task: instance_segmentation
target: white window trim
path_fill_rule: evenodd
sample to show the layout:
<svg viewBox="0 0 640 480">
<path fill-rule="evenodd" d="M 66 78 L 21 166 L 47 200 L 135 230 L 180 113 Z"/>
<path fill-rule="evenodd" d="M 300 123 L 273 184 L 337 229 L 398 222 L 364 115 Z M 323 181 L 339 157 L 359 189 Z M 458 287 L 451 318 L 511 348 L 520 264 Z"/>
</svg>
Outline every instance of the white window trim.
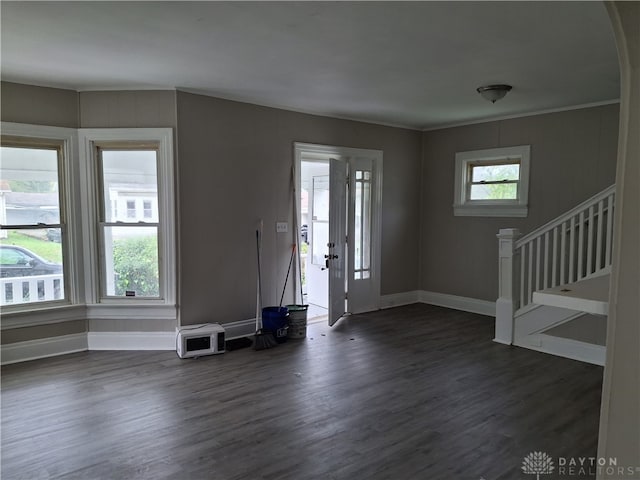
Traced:
<svg viewBox="0 0 640 480">
<path fill-rule="evenodd" d="M 50 310 L 58 312 L 66 307 L 72 307 L 81 302 L 82 294 L 81 290 L 82 280 L 75 272 L 81 271 L 80 262 L 82 255 L 81 247 L 82 243 L 78 235 L 81 229 L 81 223 L 77 216 L 72 213 L 79 211 L 78 192 L 78 153 L 77 130 L 69 128 L 5 122 L 1 122 L 2 135 L 18 137 L 36 140 L 51 140 L 62 143 L 61 172 L 58 174 L 62 192 L 60 209 L 66 224 L 66 240 L 63 245 L 64 269 L 65 299 L 53 301 L 17 304 L 2 306 L 3 326 L 7 325 L 8 315 L 16 314 L 16 318 L 20 318 L 31 312 L 43 312 L 44 323 L 47 321 L 45 311 Z"/>
<path fill-rule="evenodd" d="M 112 311 L 117 318 L 128 318 L 131 312 L 122 307 L 127 305 L 139 312 L 141 306 L 147 306 L 152 309 L 161 305 L 176 306 L 176 271 L 175 202 L 173 155 L 173 132 L 171 128 L 117 128 L 115 129 L 79 129 L 80 163 L 82 179 L 81 190 L 83 201 L 87 207 L 83 212 L 84 260 L 87 267 L 85 278 L 86 304 L 89 312 L 106 314 L 103 308 L 96 308 L 97 305 L 119 307 Z M 97 229 L 97 209 L 98 167 L 95 144 L 102 142 L 153 142 L 158 144 L 158 208 L 162 215 L 159 228 L 159 249 L 160 299 L 145 299 L 133 297 L 121 298 L 101 298 L 100 289 L 99 268 L 100 262 Z"/>
<path fill-rule="evenodd" d="M 513 217 L 526 217 L 528 213 L 528 200 L 530 157 L 530 144 L 510 147 L 460 152 L 456 153 L 455 162 L 455 180 L 453 209 L 455 216 Z M 491 163 L 515 158 L 520 161 L 520 175 L 518 192 L 519 196 L 517 200 L 468 200 L 467 195 L 467 171 L 469 163 L 480 163 L 484 162 Z"/>
</svg>

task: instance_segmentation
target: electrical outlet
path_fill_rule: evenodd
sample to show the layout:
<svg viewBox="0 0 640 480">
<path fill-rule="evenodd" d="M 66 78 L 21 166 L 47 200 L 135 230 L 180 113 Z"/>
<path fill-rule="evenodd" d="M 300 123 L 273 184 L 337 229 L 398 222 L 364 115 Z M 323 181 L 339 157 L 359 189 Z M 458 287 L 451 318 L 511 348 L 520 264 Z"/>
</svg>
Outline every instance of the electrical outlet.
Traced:
<svg viewBox="0 0 640 480">
<path fill-rule="evenodd" d="M 287 233 L 288 231 L 288 223 L 286 222 L 277 222 L 276 225 L 276 232 L 279 233 Z"/>
</svg>

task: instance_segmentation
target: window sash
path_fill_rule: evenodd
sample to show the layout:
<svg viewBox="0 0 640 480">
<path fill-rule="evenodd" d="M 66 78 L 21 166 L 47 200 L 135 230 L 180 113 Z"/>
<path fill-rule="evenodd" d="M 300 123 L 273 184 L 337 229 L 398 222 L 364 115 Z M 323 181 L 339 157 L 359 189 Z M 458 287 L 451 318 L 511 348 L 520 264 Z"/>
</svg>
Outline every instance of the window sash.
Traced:
<svg viewBox="0 0 640 480">
<path fill-rule="evenodd" d="M 111 209 L 113 199 L 107 198 L 106 191 L 109 185 L 106 179 L 105 160 L 103 154 L 107 152 L 154 152 L 155 195 L 158 200 L 161 192 L 159 173 L 159 148 L 156 143 L 134 144 L 128 144 L 98 143 L 95 148 L 98 167 L 97 177 L 98 211 L 98 228 L 100 263 L 100 298 L 123 301 L 142 300 L 164 300 L 163 289 L 165 280 L 160 259 L 160 247 L 163 241 L 162 235 L 161 212 L 158 221 L 153 221 L 144 215 L 144 205 L 152 201 L 141 198 L 124 198 L 124 220 L 107 221 L 108 215 L 107 211 Z M 113 239 L 107 235 L 107 231 L 115 228 L 122 232 L 126 230 L 140 228 L 151 229 L 155 228 L 157 278 L 151 279 L 158 282 L 158 295 L 129 295 L 130 290 L 126 290 L 125 296 L 117 294 L 115 264 Z M 140 185 L 132 184 L 132 191 L 140 190 Z M 138 209 L 143 214 L 138 216 Z"/>
<path fill-rule="evenodd" d="M 101 298 L 115 300 L 164 300 L 163 289 L 165 281 L 161 272 L 160 252 L 161 238 L 160 234 L 161 230 L 159 223 L 99 222 L 99 239 L 101 262 L 101 277 L 100 288 Z M 155 267 L 158 275 L 150 277 L 138 277 L 132 278 L 132 286 L 126 287 L 118 286 L 117 277 L 115 251 L 114 231 L 107 232 L 112 229 L 118 229 L 121 233 L 125 230 L 133 231 L 138 230 L 156 230 L 152 235 L 155 239 Z M 157 294 L 150 295 L 145 287 L 138 284 L 139 279 L 157 283 Z M 150 235 L 125 235 L 122 239 L 133 240 L 137 238 L 148 237 Z M 117 292 L 120 287 L 123 293 L 119 294 Z M 129 252 L 132 257 L 136 253 Z M 134 292 L 131 296 L 126 292 Z M 139 268 L 145 268 L 143 263 Z M 138 293 L 142 289 L 144 293 Z"/>
<path fill-rule="evenodd" d="M 66 139 L 57 139 L 35 136 L 16 134 L 18 135 L 2 135 L 0 141 L 2 147 L 30 150 L 49 150 L 56 153 L 55 174 L 57 186 L 57 222 L 48 222 L 44 221 L 16 223 L 17 222 L 0 224 L 0 231 L 31 232 L 41 230 L 44 237 L 50 232 L 59 238 L 61 263 L 61 272 L 48 273 L 34 274 L 32 270 L 28 275 L 20 276 L 3 277 L 0 287 L 0 305 L 3 309 L 30 310 L 34 308 L 41 308 L 51 305 L 68 304 L 71 298 L 69 286 L 72 282 L 68 278 L 68 256 L 69 250 L 66 220 L 67 204 L 65 200 L 69 194 L 67 190 L 71 187 L 66 180 L 65 157 L 69 154 L 66 150 Z M 29 245 L 15 245 L 31 251 L 35 249 Z M 16 295 L 23 297 L 16 302 Z M 35 250 L 34 254 L 41 256 L 40 252 Z M 19 126 L 19 130 L 27 127 Z M 45 131 L 52 130 L 45 127 Z M 36 263 L 40 261 L 33 259 Z"/>
<path fill-rule="evenodd" d="M 465 195 L 465 203 L 482 203 L 486 204 L 497 203 L 507 203 L 519 201 L 520 193 L 520 185 L 522 176 L 522 172 L 520 159 L 506 158 L 502 159 L 480 160 L 471 160 L 466 162 Z M 507 165 L 518 165 L 518 179 L 490 180 L 473 181 L 474 169 L 480 167 L 497 167 Z M 495 198 L 475 199 L 471 198 L 473 186 L 506 185 L 513 185 L 516 184 L 516 196 L 512 198 Z"/>
</svg>

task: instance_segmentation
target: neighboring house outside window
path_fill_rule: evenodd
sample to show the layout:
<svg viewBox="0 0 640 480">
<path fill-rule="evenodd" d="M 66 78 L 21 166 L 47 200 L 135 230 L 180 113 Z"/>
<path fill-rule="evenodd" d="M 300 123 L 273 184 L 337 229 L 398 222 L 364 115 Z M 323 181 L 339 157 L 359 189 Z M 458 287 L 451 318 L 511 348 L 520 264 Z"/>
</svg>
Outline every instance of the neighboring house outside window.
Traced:
<svg viewBox="0 0 640 480">
<path fill-rule="evenodd" d="M 137 203 L 133 200 L 127 200 L 126 203 L 127 219 L 135 219 L 136 217 L 136 207 L 135 203 Z"/>
</svg>

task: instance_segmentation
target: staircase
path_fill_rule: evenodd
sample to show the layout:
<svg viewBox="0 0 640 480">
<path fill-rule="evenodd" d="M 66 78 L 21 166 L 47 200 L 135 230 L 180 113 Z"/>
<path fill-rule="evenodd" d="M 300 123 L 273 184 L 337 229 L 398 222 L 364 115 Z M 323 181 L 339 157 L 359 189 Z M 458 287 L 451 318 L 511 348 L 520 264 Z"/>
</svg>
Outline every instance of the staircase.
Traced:
<svg viewBox="0 0 640 480">
<path fill-rule="evenodd" d="M 496 303 L 496 342 L 510 344 L 598 364 L 604 364 L 604 337 L 586 342 L 580 330 L 588 327 L 602 332 L 601 324 L 606 321 L 608 310 L 609 275 L 611 270 L 613 235 L 613 219 L 615 199 L 615 184 L 557 218 L 523 237 L 517 229 L 502 229 L 497 236 L 499 240 L 499 297 Z M 562 331 L 564 336 L 554 336 L 557 331 Z"/>
</svg>

